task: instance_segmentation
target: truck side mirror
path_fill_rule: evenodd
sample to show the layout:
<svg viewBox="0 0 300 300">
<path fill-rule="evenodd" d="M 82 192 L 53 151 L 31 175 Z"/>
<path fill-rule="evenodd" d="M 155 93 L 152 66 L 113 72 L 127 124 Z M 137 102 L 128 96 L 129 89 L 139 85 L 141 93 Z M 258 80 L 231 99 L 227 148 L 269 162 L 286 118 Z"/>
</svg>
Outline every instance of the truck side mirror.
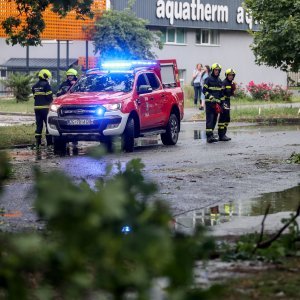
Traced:
<svg viewBox="0 0 300 300">
<path fill-rule="evenodd" d="M 153 90 L 151 86 L 149 85 L 140 85 L 138 88 L 138 94 L 142 94 L 151 93 Z"/>
</svg>

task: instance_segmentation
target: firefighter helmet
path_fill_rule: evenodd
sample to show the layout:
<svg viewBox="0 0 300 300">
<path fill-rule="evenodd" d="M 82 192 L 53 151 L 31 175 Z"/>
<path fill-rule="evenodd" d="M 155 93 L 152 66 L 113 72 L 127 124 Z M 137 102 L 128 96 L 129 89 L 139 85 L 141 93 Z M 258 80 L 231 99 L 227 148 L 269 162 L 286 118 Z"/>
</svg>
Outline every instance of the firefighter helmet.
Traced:
<svg viewBox="0 0 300 300">
<path fill-rule="evenodd" d="M 220 64 L 216 63 L 214 63 L 211 68 L 212 73 L 215 69 L 219 69 L 221 71 L 222 68 Z"/>
<path fill-rule="evenodd" d="M 67 76 L 77 76 L 78 73 L 77 70 L 76 70 L 72 68 L 71 68 L 67 70 L 66 73 Z"/>
<path fill-rule="evenodd" d="M 39 71 L 38 76 L 40 78 L 45 79 L 49 79 L 53 76 L 52 75 L 50 71 L 46 69 L 43 69 Z"/>
<path fill-rule="evenodd" d="M 230 74 L 234 76 L 236 75 L 236 73 L 234 69 L 230 68 L 231 69 L 227 69 L 225 72 L 225 75 L 226 77 Z"/>
</svg>

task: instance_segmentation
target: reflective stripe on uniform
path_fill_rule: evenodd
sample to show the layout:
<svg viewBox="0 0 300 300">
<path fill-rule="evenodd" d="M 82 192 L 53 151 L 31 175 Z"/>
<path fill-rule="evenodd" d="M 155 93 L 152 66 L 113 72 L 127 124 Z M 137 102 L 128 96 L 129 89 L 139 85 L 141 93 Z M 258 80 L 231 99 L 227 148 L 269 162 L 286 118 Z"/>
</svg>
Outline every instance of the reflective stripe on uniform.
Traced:
<svg viewBox="0 0 300 300">
<path fill-rule="evenodd" d="M 207 89 L 216 91 L 220 91 L 223 89 L 220 87 L 210 87 Z"/>
<path fill-rule="evenodd" d="M 49 109 L 49 104 L 48 106 L 44 105 L 46 106 L 34 106 L 34 109 L 47 109 L 45 108 Z"/>
<path fill-rule="evenodd" d="M 206 129 L 206 132 L 212 132 L 214 130 L 212 129 Z"/>
<path fill-rule="evenodd" d="M 231 89 L 231 86 L 227 86 L 224 88 L 228 89 Z"/>
<path fill-rule="evenodd" d="M 52 91 L 47 91 L 49 92 L 36 92 L 32 95 L 36 96 L 41 95 L 45 96 L 53 94 L 52 93 Z"/>
<path fill-rule="evenodd" d="M 214 99 L 205 99 L 205 102 L 212 102 L 221 103 L 221 101 L 222 100 L 218 99 L 212 98 Z"/>
</svg>

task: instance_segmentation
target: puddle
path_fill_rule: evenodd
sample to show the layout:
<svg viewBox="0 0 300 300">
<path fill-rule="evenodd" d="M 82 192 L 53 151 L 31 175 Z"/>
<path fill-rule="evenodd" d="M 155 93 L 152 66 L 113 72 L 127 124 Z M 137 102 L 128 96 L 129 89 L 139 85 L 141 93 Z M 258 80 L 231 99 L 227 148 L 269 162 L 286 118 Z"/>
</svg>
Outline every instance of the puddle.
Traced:
<svg viewBox="0 0 300 300">
<path fill-rule="evenodd" d="M 230 201 L 230 202 L 184 213 L 174 217 L 174 228 L 175 230 L 189 234 L 193 233 L 197 225 L 203 225 L 207 227 L 210 227 L 233 221 L 236 217 L 255 216 L 263 216 L 269 203 L 271 206 L 269 214 L 273 214 L 283 212 L 294 212 L 299 204 L 300 200 L 300 185 L 297 186 L 280 192 L 266 193 L 259 197 L 246 201 Z"/>
<path fill-rule="evenodd" d="M 153 137 L 141 138 L 135 139 L 135 147 L 141 147 L 150 146 L 154 146 L 159 144 L 160 140 L 159 136 L 151 136 Z"/>
<path fill-rule="evenodd" d="M 194 130 L 194 140 L 206 140 L 206 131 L 204 130 Z"/>
<path fill-rule="evenodd" d="M 264 215 L 267 207 L 270 202 L 271 205 L 269 214 L 280 212 L 286 212 L 295 211 L 300 201 L 300 185 L 280 192 L 267 193 L 261 196 L 253 199 L 249 202 L 250 206 L 242 208 L 242 215 L 247 216 L 255 216 Z"/>
</svg>

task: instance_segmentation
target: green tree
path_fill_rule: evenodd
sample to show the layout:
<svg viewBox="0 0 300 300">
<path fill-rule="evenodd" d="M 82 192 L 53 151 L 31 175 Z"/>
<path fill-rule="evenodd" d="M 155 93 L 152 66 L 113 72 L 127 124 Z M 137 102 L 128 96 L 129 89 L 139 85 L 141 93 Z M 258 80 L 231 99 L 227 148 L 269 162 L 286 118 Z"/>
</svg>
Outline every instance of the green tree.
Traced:
<svg viewBox="0 0 300 300">
<path fill-rule="evenodd" d="M 279 1 L 269 0 L 245 0 L 245 4 L 251 13 L 254 19 L 260 23 L 260 30 L 252 33 L 254 37 L 254 41 L 252 47 L 258 64 L 264 64 L 285 70 L 298 71 L 300 68 L 300 0 L 283 0 Z"/>
<path fill-rule="evenodd" d="M 148 21 L 138 18 L 129 8 L 123 11 L 118 11 L 114 10 L 106 11 L 96 23 L 93 38 L 95 46 L 95 52 L 100 52 L 102 59 L 115 59 L 113 58 L 122 59 L 152 59 L 156 56 L 153 52 L 153 46 L 162 49 L 162 43 L 160 39 L 160 33 L 148 30 L 146 27 Z"/>
<path fill-rule="evenodd" d="M 33 77 L 30 75 L 23 74 L 19 73 L 12 73 L 8 78 L 2 81 L 4 85 L 12 90 L 13 94 L 17 101 L 17 102 L 22 101 L 28 101 L 30 97 L 31 92 L 32 94 L 31 88 Z"/>
<path fill-rule="evenodd" d="M 91 6 L 94 0 L 87 0 L 83 1 L 79 0 L 28 0 L 15 0 L 16 6 L 19 16 L 11 16 L 1 22 L 1 24 L 8 38 L 6 40 L 7 43 L 13 45 L 19 44 L 23 46 L 29 45 L 34 46 L 41 44 L 40 36 L 45 28 L 45 23 L 43 19 L 43 12 L 50 6 L 52 11 L 62 17 L 64 17 L 72 10 L 76 11 L 77 18 L 92 17 Z M 25 21 L 22 23 L 20 16 L 25 16 Z"/>
</svg>

